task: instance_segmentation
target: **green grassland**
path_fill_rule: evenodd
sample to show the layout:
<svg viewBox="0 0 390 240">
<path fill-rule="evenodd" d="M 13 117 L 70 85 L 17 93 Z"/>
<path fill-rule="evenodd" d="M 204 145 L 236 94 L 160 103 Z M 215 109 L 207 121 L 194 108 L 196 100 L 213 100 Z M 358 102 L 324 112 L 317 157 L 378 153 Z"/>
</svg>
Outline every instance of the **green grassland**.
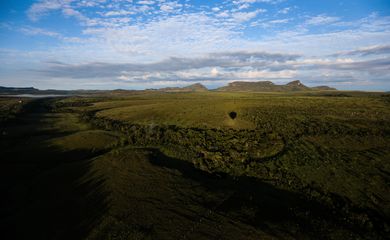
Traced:
<svg viewBox="0 0 390 240">
<path fill-rule="evenodd" d="M 143 92 L 36 100 L 24 105 L 29 111 L 19 114 L 14 121 L 4 121 L 1 147 L 4 158 L 1 162 L 1 189 L 5 194 L 1 205 L 11 206 L 0 213 L 2 223 L 9 230 L 15 228 L 15 236 L 50 239 L 262 239 L 385 239 L 390 232 L 390 147 L 390 99 L 388 94 L 332 91 L 295 93 L 233 93 L 223 92 L 167 93 Z M 22 226 L 26 231 L 17 233 L 15 226 Z M 233 119 L 229 116 L 232 111 L 238 115 Z"/>
<path fill-rule="evenodd" d="M 23 109 L 24 104 L 25 104 L 29 101 L 28 99 L 12 98 L 0 97 L 0 123 L 6 122 L 7 121 L 15 117 L 16 114 L 20 113 Z"/>
</svg>

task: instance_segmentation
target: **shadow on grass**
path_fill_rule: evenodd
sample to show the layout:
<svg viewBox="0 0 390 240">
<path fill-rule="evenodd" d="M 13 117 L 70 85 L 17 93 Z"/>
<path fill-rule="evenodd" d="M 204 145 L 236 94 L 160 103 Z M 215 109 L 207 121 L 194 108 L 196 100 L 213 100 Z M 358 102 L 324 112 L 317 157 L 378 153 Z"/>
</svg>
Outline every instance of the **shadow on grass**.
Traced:
<svg viewBox="0 0 390 240">
<path fill-rule="evenodd" d="M 9 127 L 23 126 L 25 117 L 31 119 L 29 134 L 15 136 L 13 141 L 19 144 L 13 146 L 7 143 L 7 137 L 2 137 L 0 148 L 2 154 L 0 162 L 0 190 L 1 194 L 0 201 L 0 239 L 83 239 L 101 220 L 108 208 L 107 193 L 103 188 L 105 178 L 95 175 L 91 172 L 92 158 L 102 152 L 80 151 L 63 151 L 54 147 L 45 146 L 45 140 L 49 139 L 54 136 L 58 136 L 57 132 L 46 132 L 44 137 L 38 134 L 42 124 L 42 119 L 47 111 L 44 105 L 47 101 L 40 99 L 30 103 L 25 112 L 12 122 L 8 123 Z"/>
<path fill-rule="evenodd" d="M 202 204 L 209 209 L 219 214 L 250 225 L 276 237 L 280 237 L 282 232 L 284 236 L 289 235 L 294 238 L 325 239 L 329 239 L 329 232 L 342 232 L 343 236 L 356 237 L 367 235 L 364 230 L 343 221 L 342 216 L 333 210 L 315 201 L 309 200 L 302 195 L 297 193 L 277 188 L 256 178 L 242 176 L 238 177 L 234 177 L 224 174 L 212 174 L 196 169 L 192 163 L 177 159 L 172 158 L 165 155 L 157 149 L 148 149 L 151 153 L 150 162 L 157 166 L 178 170 L 184 177 L 189 178 L 199 183 L 208 190 L 229 193 L 216 202 L 206 202 Z"/>
</svg>

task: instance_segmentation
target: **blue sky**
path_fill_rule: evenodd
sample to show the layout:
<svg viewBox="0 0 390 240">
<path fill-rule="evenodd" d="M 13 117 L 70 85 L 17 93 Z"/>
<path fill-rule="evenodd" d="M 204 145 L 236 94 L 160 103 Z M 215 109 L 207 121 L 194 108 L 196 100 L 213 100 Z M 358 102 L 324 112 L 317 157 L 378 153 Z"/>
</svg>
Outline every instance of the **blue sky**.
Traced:
<svg viewBox="0 0 390 240">
<path fill-rule="evenodd" d="M 325 1 L 299 0 L 254 0 L 206 1 L 185 0 L 179 1 L 160 0 L 1 0 L 0 5 L 0 86 L 32 86 L 42 89 L 54 88 L 59 89 L 138 89 L 188 85 L 199 81 L 212 89 L 233 81 L 260 81 L 269 80 L 280 84 L 298 79 L 308 86 L 327 85 L 346 90 L 390 90 L 390 0 L 329 0 Z"/>
</svg>

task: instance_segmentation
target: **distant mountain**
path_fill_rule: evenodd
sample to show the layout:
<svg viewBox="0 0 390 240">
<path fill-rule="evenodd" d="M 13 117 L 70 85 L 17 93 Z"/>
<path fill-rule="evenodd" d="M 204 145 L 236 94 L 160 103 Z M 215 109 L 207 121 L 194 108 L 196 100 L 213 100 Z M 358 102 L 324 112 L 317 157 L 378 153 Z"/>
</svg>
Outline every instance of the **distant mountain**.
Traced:
<svg viewBox="0 0 390 240">
<path fill-rule="evenodd" d="M 191 85 L 183 87 L 172 87 L 157 89 L 157 91 L 170 92 L 201 92 L 208 91 L 208 89 L 203 85 L 199 83 L 196 83 Z"/>
<path fill-rule="evenodd" d="M 303 91 L 310 90 L 310 88 L 301 83 L 299 80 L 295 80 L 295 81 L 290 82 L 285 85 L 286 90 L 289 91 Z"/>
<path fill-rule="evenodd" d="M 209 90 L 205 86 L 200 83 L 196 83 L 191 85 L 183 87 L 170 87 L 158 89 L 134 90 L 126 90 L 122 89 L 112 90 L 55 90 L 51 89 L 47 90 L 40 90 L 33 87 L 15 88 L 17 87 L 4 87 L 0 86 L 0 95 L 19 95 L 23 94 L 40 95 L 77 95 L 100 94 L 110 94 L 114 95 L 129 94 L 135 94 L 139 92 L 146 91 L 171 92 L 204 92 Z M 327 86 L 307 87 L 298 80 L 282 85 L 275 84 L 270 81 L 246 82 L 239 81 L 231 82 L 226 86 L 218 88 L 214 91 L 260 92 L 276 92 L 299 91 L 313 91 L 338 90 Z"/>
<path fill-rule="evenodd" d="M 14 87 L 6 87 L 0 86 L 0 94 L 31 94 L 38 93 L 39 91 L 38 89 L 31 87 L 20 88 Z"/>
<path fill-rule="evenodd" d="M 218 91 L 275 91 L 278 86 L 269 81 L 251 82 L 246 82 L 236 81 L 230 83 L 226 86 L 215 89 Z"/>
<path fill-rule="evenodd" d="M 21 95 L 25 94 L 36 95 L 64 95 L 85 94 L 90 94 L 94 93 L 101 92 L 103 91 L 87 90 L 57 90 L 51 89 L 45 90 L 41 90 L 31 87 L 25 87 L 21 88 L 13 87 L 6 87 L 0 86 L 0 95 Z"/>
<path fill-rule="evenodd" d="M 295 91 L 299 91 L 322 90 L 334 90 L 336 89 L 325 86 L 316 87 L 312 88 L 308 87 L 303 84 L 298 80 L 296 80 L 283 85 L 277 85 L 269 81 L 247 82 L 237 81 L 230 83 L 226 86 L 216 89 L 216 91 L 232 91 L 255 92 L 274 92 Z"/>
<path fill-rule="evenodd" d="M 205 86 L 200 83 L 197 83 L 190 85 L 184 88 L 186 89 L 190 89 L 194 91 L 208 91 L 208 90 Z"/>
</svg>

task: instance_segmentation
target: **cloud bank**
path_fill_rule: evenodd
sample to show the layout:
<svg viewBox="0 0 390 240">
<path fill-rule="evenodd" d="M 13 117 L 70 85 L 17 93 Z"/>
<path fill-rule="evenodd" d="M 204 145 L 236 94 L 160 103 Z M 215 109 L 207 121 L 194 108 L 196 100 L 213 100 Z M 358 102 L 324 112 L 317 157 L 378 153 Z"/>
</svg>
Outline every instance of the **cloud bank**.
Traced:
<svg viewBox="0 0 390 240">
<path fill-rule="evenodd" d="M 246 0 L 220 1 L 206 5 L 187 1 L 154 0 L 37 0 L 25 12 L 26 24 L 18 25 L 12 21 L 0 24 L 0 31 L 19 34 L 29 38 L 43 38 L 45 43 L 29 49 L 16 49 L 0 47 L 0 80 L 3 85 L 33 85 L 44 88 L 146 88 L 150 86 L 178 85 L 193 82 L 201 82 L 211 86 L 218 86 L 234 80 L 254 81 L 259 80 L 270 80 L 282 82 L 299 79 L 310 85 L 332 85 L 339 88 L 348 88 L 352 86 L 363 89 L 378 88 L 390 90 L 390 17 L 372 13 L 352 20 L 336 14 L 300 14 L 299 7 L 286 0 Z M 59 20 L 59 27 L 55 29 L 46 27 L 49 20 Z M 77 26 L 76 30 L 65 27 L 69 21 Z"/>
</svg>

